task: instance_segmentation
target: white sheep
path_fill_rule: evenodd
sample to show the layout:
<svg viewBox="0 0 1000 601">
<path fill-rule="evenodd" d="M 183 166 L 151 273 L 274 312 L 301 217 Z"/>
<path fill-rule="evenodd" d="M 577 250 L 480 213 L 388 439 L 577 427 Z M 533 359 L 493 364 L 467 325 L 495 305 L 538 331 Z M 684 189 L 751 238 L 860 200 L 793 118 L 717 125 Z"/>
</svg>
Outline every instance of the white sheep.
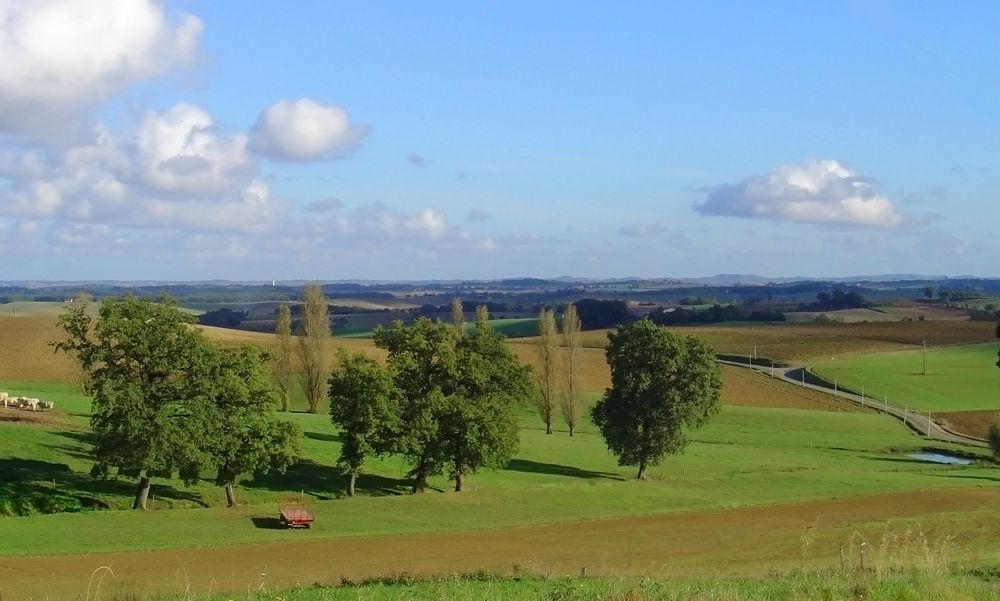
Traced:
<svg viewBox="0 0 1000 601">
<path fill-rule="evenodd" d="M 54 403 L 51 401 L 43 400 L 39 400 L 37 406 L 39 410 L 44 411 L 52 410 L 54 407 Z"/>
<path fill-rule="evenodd" d="M 38 406 L 38 399 L 25 397 L 20 397 L 18 403 L 18 407 L 24 410 L 36 411 Z"/>
</svg>

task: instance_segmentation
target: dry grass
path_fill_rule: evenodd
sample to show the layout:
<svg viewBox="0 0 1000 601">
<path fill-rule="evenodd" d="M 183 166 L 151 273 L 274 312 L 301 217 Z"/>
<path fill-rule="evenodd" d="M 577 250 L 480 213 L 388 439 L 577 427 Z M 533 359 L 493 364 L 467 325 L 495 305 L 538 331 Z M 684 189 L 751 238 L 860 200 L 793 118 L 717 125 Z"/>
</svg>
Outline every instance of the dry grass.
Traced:
<svg viewBox="0 0 1000 601">
<path fill-rule="evenodd" d="M 807 409 L 830 411 L 867 412 L 873 411 L 856 404 L 805 388 L 801 388 L 778 379 L 772 379 L 766 375 L 731 366 L 722 366 L 723 380 L 722 403 L 726 405 Z"/>
</svg>

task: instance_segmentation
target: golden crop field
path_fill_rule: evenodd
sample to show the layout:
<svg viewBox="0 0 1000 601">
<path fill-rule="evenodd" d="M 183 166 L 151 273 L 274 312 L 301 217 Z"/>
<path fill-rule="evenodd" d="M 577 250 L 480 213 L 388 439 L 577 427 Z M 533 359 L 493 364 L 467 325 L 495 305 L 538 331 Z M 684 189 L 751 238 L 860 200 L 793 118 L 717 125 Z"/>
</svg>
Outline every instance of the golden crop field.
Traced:
<svg viewBox="0 0 1000 601">
<path fill-rule="evenodd" d="M 989 322 L 912 322 L 853 324 L 806 324 L 731 326 L 708 326 L 672 329 L 677 332 L 702 337 L 721 353 L 747 355 L 756 344 L 759 356 L 790 362 L 824 358 L 851 353 L 884 351 L 918 346 L 924 338 L 930 345 L 951 344 L 992 339 L 994 325 Z M 62 334 L 55 322 L 55 314 L 20 317 L 0 316 L 0 379 L 18 381 L 57 382 L 79 382 L 79 371 L 67 355 L 53 353 L 50 343 L 60 339 Z M 852 407 L 834 402 L 823 395 L 810 393 L 756 374 L 746 373 L 737 368 L 723 368 L 723 404 L 844 410 Z M 580 386 L 584 393 L 602 393 L 611 381 L 603 349 L 594 347 L 606 340 L 606 331 L 584 332 L 587 343 L 595 346 L 579 350 Z M 199 326 L 209 340 L 228 346 L 244 344 L 273 347 L 275 338 L 270 334 Z M 384 352 L 374 347 L 370 339 L 332 338 L 329 343 L 331 361 L 337 348 L 364 352 L 378 358 L 384 358 Z M 510 347 L 521 362 L 536 367 L 538 360 L 533 338 L 510 340 Z M 293 357 L 293 370 L 298 370 L 298 359 Z"/>
</svg>

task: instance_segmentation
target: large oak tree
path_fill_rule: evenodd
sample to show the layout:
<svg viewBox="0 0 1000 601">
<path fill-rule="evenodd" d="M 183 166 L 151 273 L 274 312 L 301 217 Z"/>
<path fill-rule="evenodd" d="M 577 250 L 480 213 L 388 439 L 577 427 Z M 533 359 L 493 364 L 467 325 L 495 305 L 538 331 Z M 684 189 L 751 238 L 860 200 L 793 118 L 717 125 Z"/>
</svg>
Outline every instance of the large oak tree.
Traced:
<svg viewBox="0 0 1000 601">
<path fill-rule="evenodd" d="M 701 426 L 718 411 L 721 386 L 720 372 L 711 349 L 697 338 L 677 336 L 657 326 L 646 318 L 619 327 L 608 335 L 607 361 L 611 370 L 611 386 L 592 409 L 591 414 L 608 447 L 618 458 L 620 465 L 638 465 L 637 479 L 644 479 L 648 465 L 656 465 L 665 455 L 682 453 L 687 443 L 686 429 Z"/>
<path fill-rule="evenodd" d="M 91 377 L 93 392 L 91 427 L 95 435 L 93 475 L 105 476 L 115 473 L 139 479 L 133 508 L 146 509 L 152 478 L 179 474 L 189 483 L 197 479 L 202 471 L 215 470 L 218 484 L 227 486 L 233 501 L 231 485 L 239 474 L 283 467 L 293 453 L 297 432 L 270 418 L 275 399 L 262 358 L 255 350 L 223 351 L 211 346 L 192 324 L 194 318 L 181 311 L 167 295 L 155 300 L 128 295 L 121 299 L 107 298 L 102 301 L 95 321 L 83 305 L 73 306 L 58 319 L 68 338 L 56 344 L 56 349 L 73 354 Z M 263 439 L 269 448 L 259 452 L 255 446 Z"/>
</svg>

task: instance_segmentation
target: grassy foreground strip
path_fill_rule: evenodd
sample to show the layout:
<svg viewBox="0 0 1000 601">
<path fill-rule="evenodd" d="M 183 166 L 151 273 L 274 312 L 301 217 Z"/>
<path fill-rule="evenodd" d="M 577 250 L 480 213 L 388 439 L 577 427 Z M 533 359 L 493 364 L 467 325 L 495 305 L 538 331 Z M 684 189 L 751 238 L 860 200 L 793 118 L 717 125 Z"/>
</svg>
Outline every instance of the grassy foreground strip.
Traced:
<svg viewBox="0 0 1000 601">
<path fill-rule="evenodd" d="M 260 601 L 361 601 L 420 600 L 567 601 L 782 601 L 814 600 L 835 601 L 888 601 L 926 599 L 941 601 L 963 601 L 1000 599 L 1000 594 L 986 574 L 943 574 L 920 571 L 882 573 L 795 573 L 753 578 L 706 580 L 588 577 L 550 579 L 538 577 L 502 577 L 486 573 L 421 580 L 402 577 L 383 579 L 356 584 L 346 583 L 340 586 L 258 591 L 253 598 Z"/>
<path fill-rule="evenodd" d="M 824 361 L 813 365 L 812 371 L 829 381 L 859 393 L 864 388 L 865 395 L 878 400 L 887 395 L 889 403 L 919 411 L 959 411 L 997 409 L 999 404 L 997 391 L 1000 386 L 1000 371 L 993 367 L 996 361 L 997 344 L 991 343 L 945 348 L 893 352 Z M 926 374 L 924 371 L 926 354 Z"/>
</svg>

